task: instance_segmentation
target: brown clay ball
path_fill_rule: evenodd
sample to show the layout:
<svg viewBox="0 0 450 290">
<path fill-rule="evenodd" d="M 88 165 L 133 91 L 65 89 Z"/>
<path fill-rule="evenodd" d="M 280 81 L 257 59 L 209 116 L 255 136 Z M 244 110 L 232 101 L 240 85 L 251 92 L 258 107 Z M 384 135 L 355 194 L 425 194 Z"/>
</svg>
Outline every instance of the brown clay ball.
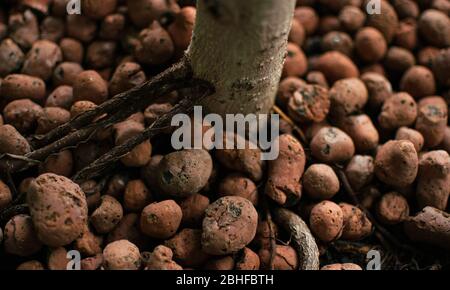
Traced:
<svg viewBox="0 0 450 290">
<path fill-rule="evenodd" d="M 51 251 L 48 258 L 47 265 L 50 271 L 51 270 L 58 271 L 67 270 L 70 261 L 67 257 L 67 250 L 63 247 L 59 247 L 51 250 Z"/>
<path fill-rule="evenodd" d="M 417 24 L 415 20 L 411 21 L 408 20 L 410 19 L 405 19 L 407 20 L 400 21 L 394 39 L 394 44 L 398 46 L 409 50 L 413 50 L 417 45 L 418 41 L 417 28 Z"/>
<path fill-rule="evenodd" d="M 338 31 L 331 31 L 324 35 L 321 41 L 321 46 L 323 51 L 338 51 L 348 56 L 352 56 L 354 45 L 353 40 L 350 35 L 346 33 Z"/>
<path fill-rule="evenodd" d="M 374 160 L 372 156 L 362 155 L 355 155 L 350 161 L 347 165 L 345 169 L 345 173 L 350 184 L 354 190 L 360 190 L 365 186 L 371 183 L 374 175 Z"/>
<path fill-rule="evenodd" d="M 196 17 L 196 9 L 191 6 L 186 6 L 181 9 L 175 16 L 175 20 L 167 29 L 172 39 L 175 46 L 175 50 L 177 55 L 181 55 L 188 47 L 191 41 L 194 26 Z"/>
<path fill-rule="evenodd" d="M 355 37 L 355 48 L 358 55 L 362 60 L 366 62 L 373 63 L 377 62 L 383 58 L 386 53 L 387 49 L 387 44 L 385 39 L 381 33 L 377 29 L 370 27 L 365 27 L 358 31 Z"/>
<path fill-rule="evenodd" d="M 131 242 L 139 247 L 143 247 L 149 242 L 147 237 L 143 235 L 139 228 L 139 215 L 135 213 L 130 213 L 125 215 L 113 230 L 107 235 L 106 240 L 107 243 L 111 243 L 115 241 L 122 240 L 127 240 Z"/>
<path fill-rule="evenodd" d="M 5 252 L 15 255 L 19 256 L 24 257 L 30 256 L 37 253 L 42 247 L 42 243 L 38 240 L 34 226 L 31 217 L 27 215 L 18 215 L 11 218 L 6 225 L 4 231 L 4 242 Z"/>
<path fill-rule="evenodd" d="M 132 21 L 136 26 L 140 28 L 145 27 L 149 25 L 155 20 L 162 20 L 164 15 L 169 14 L 173 14 L 179 11 L 180 9 L 175 0 L 127 0 L 128 14 Z"/>
<path fill-rule="evenodd" d="M 151 157 L 152 150 L 152 146 L 149 140 L 146 140 L 140 144 L 127 154 L 121 158 L 121 162 L 128 167 L 141 167 L 147 164 Z M 129 119 L 114 126 L 115 132 L 115 144 L 120 145 L 125 143 L 133 137 L 139 134 L 145 130 L 144 125 L 131 119 Z"/>
<path fill-rule="evenodd" d="M 224 178 L 219 184 L 218 191 L 220 196 L 239 196 L 247 199 L 252 202 L 252 204 L 256 206 L 258 202 L 258 190 L 254 182 L 250 179 L 238 174 L 233 174 Z"/>
<path fill-rule="evenodd" d="M 116 41 L 120 39 L 124 32 L 126 24 L 126 19 L 125 15 L 118 13 L 114 14 L 110 14 L 105 17 L 102 21 L 99 33 L 100 38 L 107 40 L 114 40 Z"/>
<path fill-rule="evenodd" d="M 174 44 L 168 32 L 156 21 L 154 21 L 149 28 L 142 30 L 139 35 L 139 39 L 134 49 L 134 55 L 139 62 L 144 64 L 155 65 L 166 63 L 173 55 L 175 48 Z"/>
<path fill-rule="evenodd" d="M 383 128 L 389 130 L 393 130 L 403 126 L 408 126 L 412 125 L 416 121 L 417 115 L 417 105 L 413 97 L 407 93 L 398 93 L 393 95 L 385 101 L 382 107 L 381 112 L 378 118 L 379 125 Z"/>
<path fill-rule="evenodd" d="M 416 64 L 416 60 L 413 54 L 409 50 L 399 47 L 391 46 L 387 52 L 384 61 L 384 67 L 388 70 L 395 73 L 403 73 Z"/>
<path fill-rule="evenodd" d="M 340 206 L 343 212 L 344 216 L 344 225 L 341 238 L 345 240 L 357 241 L 363 239 L 368 236 L 372 233 L 372 224 L 371 222 L 363 211 L 357 207 L 346 203 L 339 203 Z"/>
<path fill-rule="evenodd" d="M 434 9 L 429 9 L 422 13 L 418 23 L 418 29 L 421 36 L 431 45 L 439 47 L 446 47 L 450 46 L 450 21 L 449 16 L 442 12 Z"/>
<path fill-rule="evenodd" d="M 33 44 L 32 48 L 28 53 L 22 68 L 22 73 L 32 76 L 38 77 L 45 81 L 50 79 L 57 64 L 62 61 L 62 54 L 61 50 L 57 44 L 47 40 L 39 40 Z"/>
<path fill-rule="evenodd" d="M 15 127 L 19 132 L 24 133 L 30 133 L 36 128 L 37 124 L 37 118 L 41 115 L 43 111 L 42 107 L 28 99 L 21 99 L 10 102 L 4 109 L 3 112 L 3 116 L 6 123 L 11 125 Z"/>
<path fill-rule="evenodd" d="M 0 69 L 0 77 L 6 77 L 10 74 L 18 70 L 22 65 L 24 61 L 25 56 L 20 47 L 12 40 L 8 38 L 4 40 L 0 43 L 0 61 L 2 65 Z"/>
<path fill-rule="evenodd" d="M 289 101 L 297 90 L 306 85 L 305 81 L 299 78 L 295 77 L 286 77 L 280 82 L 277 94 L 277 103 L 283 107 L 283 108 L 286 107 Z"/>
<path fill-rule="evenodd" d="M 100 1 L 90 0 L 84 0 L 86 1 L 82 1 L 82 5 L 81 7 L 84 14 L 93 19 L 99 19 L 103 18 L 109 14 L 111 14 L 116 8 L 118 0 L 106 0 L 99 2 Z"/>
<path fill-rule="evenodd" d="M 416 18 L 419 16 L 420 12 L 418 4 L 414 1 L 410 0 L 394 0 L 393 2 L 393 6 L 398 14 L 399 18 Z"/>
<path fill-rule="evenodd" d="M 50 156 L 44 161 L 46 162 L 41 163 L 39 167 L 39 171 L 41 174 L 46 173 L 52 173 L 66 177 L 70 177 L 73 170 L 73 156 L 71 150 L 65 150 Z"/>
<path fill-rule="evenodd" d="M 392 95 L 392 88 L 391 84 L 387 78 L 380 74 L 371 72 L 367 72 L 369 73 L 364 73 L 361 77 L 361 79 L 364 83 L 368 91 L 369 97 L 368 103 L 370 107 L 375 108 L 379 108 L 384 102 L 386 100 Z"/>
<path fill-rule="evenodd" d="M 342 162 L 349 160 L 353 156 L 355 152 L 355 146 L 351 138 L 345 133 L 339 129 L 334 127 L 324 127 L 314 136 L 310 144 L 311 151 L 313 156 L 319 160 L 323 162 L 329 163 Z"/>
<path fill-rule="evenodd" d="M 421 152 L 424 145 L 424 138 L 422 134 L 418 131 L 407 127 L 400 127 L 397 131 L 395 137 L 396 140 L 407 140 L 411 142 L 414 146 L 416 150 L 416 152 Z"/>
<path fill-rule="evenodd" d="M 313 164 L 306 170 L 302 179 L 304 189 L 308 196 L 314 199 L 319 200 L 323 200 L 330 199 L 339 191 L 340 185 L 339 180 L 333 169 L 329 166 L 324 164 Z"/>
<path fill-rule="evenodd" d="M 288 43 L 287 52 L 287 56 L 285 61 L 283 70 L 282 77 L 301 77 L 306 73 L 307 69 L 307 61 L 306 57 L 304 53 L 299 46 L 293 43 Z"/>
<path fill-rule="evenodd" d="M 375 173 L 378 179 L 387 184 L 396 187 L 404 187 L 413 183 L 418 173 L 418 155 L 414 147 L 414 144 L 409 141 L 403 140 L 396 141 L 392 140 L 381 146 L 376 155 L 375 162 Z"/>
<path fill-rule="evenodd" d="M 273 270 L 294 270 L 298 268 L 299 263 L 299 259 L 295 250 L 295 249 L 290 246 L 276 245 L 275 248 L 275 254 L 273 260 L 272 267 L 273 265 Z M 270 270 L 271 254 L 268 248 L 263 248 L 258 253 L 262 269 L 266 270 Z"/>
<path fill-rule="evenodd" d="M 132 62 L 124 62 L 117 67 L 110 81 L 109 86 L 109 93 L 113 96 L 128 90 L 145 82 L 146 76 L 141 67 L 138 63 Z"/>
<path fill-rule="evenodd" d="M 10 74 L 3 79 L 1 83 L 1 87 L 0 96 L 6 99 L 11 100 L 28 99 L 37 101 L 41 101 L 45 97 L 46 93 L 46 85 L 44 81 L 39 78 L 21 74 Z"/>
<path fill-rule="evenodd" d="M 307 74 L 306 79 L 306 80 L 309 84 L 318 85 L 324 88 L 328 89 L 329 87 L 328 81 L 327 81 L 325 76 L 322 72 L 316 71 L 311 71 Z"/>
<path fill-rule="evenodd" d="M 335 51 L 331 51 L 324 54 L 320 56 L 314 69 L 322 72 L 326 77 L 330 84 L 331 84 L 341 79 L 350 78 L 354 78 L 359 76 L 359 70 L 350 58 L 339 52 Z"/>
<path fill-rule="evenodd" d="M 210 201 L 208 197 L 200 194 L 193 194 L 183 199 L 185 200 L 180 201 L 180 206 L 182 210 L 182 222 L 184 225 L 191 226 L 195 227 L 200 225 L 205 215 L 205 211 L 209 205 Z"/>
<path fill-rule="evenodd" d="M 70 86 L 63 85 L 58 87 L 48 96 L 48 97 L 45 104 L 45 107 L 59 107 L 67 110 L 71 110 L 70 109 L 73 103 L 73 88 Z"/>
<path fill-rule="evenodd" d="M 313 33 L 317 30 L 319 23 L 319 17 L 315 11 L 315 10 L 310 7 L 304 6 L 302 6 L 295 9 L 294 18 L 295 19 L 300 22 L 303 26 L 307 35 L 308 35 L 315 34 Z"/>
<path fill-rule="evenodd" d="M 62 85 L 66 85 L 73 86 L 75 80 L 80 73 L 83 72 L 83 69 L 80 64 L 79 64 L 75 62 L 65 62 L 61 63 L 54 69 L 52 77 L 53 84 L 56 86 Z"/>
<path fill-rule="evenodd" d="M 199 192 L 202 188 L 206 186 L 209 179 L 212 173 L 212 159 L 209 153 L 204 150 L 183 150 L 166 155 L 157 166 L 156 173 L 156 177 L 159 188 L 165 193 L 171 195 L 183 197 Z"/>
<path fill-rule="evenodd" d="M 227 196 L 219 199 L 207 208 L 203 222 L 202 243 L 202 248 L 204 252 L 213 255 L 223 255 L 237 252 L 242 249 L 252 241 L 256 233 L 258 218 L 258 213 L 250 201 L 244 198 L 235 196 Z M 222 226 L 226 224 L 226 228 Z"/>
<path fill-rule="evenodd" d="M 298 20 L 294 19 L 293 18 L 291 29 L 289 34 L 288 41 L 297 44 L 301 48 L 305 40 L 306 34 L 305 30 L 303 26 Z"/>
<path fill-rule="evenodd" d="M 84 56 L 84 48 L 82 44 L 82 43 L 75 39 L 71 38 L 64 38 L 60 41 L 59 45 L 61 49 L 63 56 L 63 60 L 69 62 L 82 63 Z"/>
<path fill-rule="evenodd" d="M 8 206 L 12 201 L 12 195 L 11 191 L 7 185 L 0 179 L 0 210 L 2 210 Z"/>
<path fill-rule="evenodd" d="M 400 85 L 400 89 L 408 93 L 415 98 L 421 98 L 435 94 L 436 90 L 436 84 L 434 76 L 432 72 L 428 68 L 421 66 L 413 66 L 407 71 L 406 71 L 401 80 Z"/>
<path fill-rule="evenodd" d="M 94 256 L 102 253 L 103 236 L 97 236 L 88 229 L 86 229 L 81 237 L 76 240 L 74 246 L 75 249 L 79 251 L 82 255 L 90 256 Z"/>
<path fill-rule="evenodd" d="M 181 222 L 182 216 L 182 211 L 179 205 L 175 201 L 171 200 L 168 200 L 160 202 L 151 204 L 145 207 L 142 212 L 140 220 L 140 228 L 143 233 L 148 236 L 159 239 L 166 239 L 174 235 L 179 227 Z"/>
<path fill-rule="evenodd" d="M 331 101 L 330 112 L 331 117 L 337 120 L 351 114 L 363 109 L 366 104 L 368 100 L 368 91 L 364 83 L 360 79 L 356 78 L 350 78 L 337 81 L 329 91 Z"/>
<path fill-rule="evenodd" d="M 339 127 L 351 137 L 354 143 L 357 152 L 361 153 L 368 152 L 372 151 L 378 146 L 380 137 L 378 131 L 369 116 L 365 114 L 361 114 L 357 115 L 353 115 L 345 117 L 339 122 Z"/>
<path fill-rule="evenodd" d="M 450 156 L 445 150 L 435 150 L 424 154 L 421 156 L 419 166 L 419 172 L 418 181 L 416 189 L 416 198 L 419 208 L 423 208 L 427 206 L 431 206 L 440 210 L 445 210 L 447 207 L 448 201 L 450 194 Z"/>
<path fill-rule="evenodd" d="M 224 256 L 224 257 L 212 259 L 209 259 L 204 268 L 207 270 L 218 271 L 229 271 L 233 270 L 235 266 L 235 262 L 232 256 Z"/>
<path fill-rule="evenodd" d="M 45 270 L 45 269 L 44 265 L 40 262 L 35 260 L 31 260 L 33 261 L 28 261 L 21 264 L 16 268 L 16 270 L 21 271 L 30 271 Z"/>
<path fill-rule="evenodd" d="M 362 269 L 359 265 L 352 263 L 345 263 L 341 264 L 330 264 L 322 267 L 321 270 L 324 271 L 347 271 L 362 271 Z"/>
<path fill-rule="evenodd" d="M 101 198 L 101 203 L 99 207 L 91 214 L 90 218 L 90 222 L 95 229 L 97 233 L 104 234 L 111 232 L 115 227 L 119 223 L 123 216 L 123 209 L 121 203 L 111 196 L 106 195 Z"/>
<path fill-rule="evenodd" d="M 339 21 L 341 26 L 347 31 L 352 32 L 356 31 L 361 28 L 364 24 L 366 17 L 365 13 L 358 7 L 350 5 L 343 7 L 339 14 Z"/>
<path fill-rule="evenodd" d="M 242 251 L 236 261 L 235 269 L 238 270 L 259 270 L 260 266 L 260 259 L 258 255 L 250 249 L 246 247 Z"/>
<path fill-rule="evenodd" d="M 311 211 L 309 222 L 310 222 L 310 228 L 313 233 L 317 238 L 326 243 L 330 242 L 337 239 L 341 236 L 343 228 L 344 222 L 344 215 L 342 210 L 338 205 L 333 202 L 329 201 L 322 201 L 313 207 Z"/>
<path fill-rule="evenodd" d="M 330 107 L 330 98 L 327 89 L 323 87 L 316 85 L 305 85 L 294 92 L 292 98 L 289 99 L 288 106 L 288 113 L 295 121 L 300 122 L 320 122 L 324 120 L 328 114 Z"/>
<path fill-rule="evenodd" d="M 428 147 L 434 147 L 441 143 L 444 138 L 445 134 L 446 125 L 448 121 L 448 107 L 444 99 L 440 97 L 433 96 L 421 99 L 418 104 L 418 115 L 415 127 L 423 136 L 425 140 L 425 145 Z"/>
<path fill-rule="evenodd" d="M 24 155 L 31 152 L 31 148 L 28 142 L 13 126 L 9 125 L 0 125 L 0 153 L 7 153 L 17 155 Z"/>
<path fill-rule="evenodd" d="M 378 29 L 384 36 L 388 44 L 391 42 L 395 34 L 398 24 L 398 17 L 396 12 L 393 8 L 388 1 L 380 1 L 380 13 L 368 13 L 367 18 L 366 25 Z M 365 0 L 363 6 L 367 7 L 369 1 Z"/>
<path fill-rule="evenodd" d="M 71 118 L 73 119 L 84 113 L 88 111 L 96 108 L 97 106 L 96 104 L 90 101 L 77 101 L 71 106 L 70 110 Z"/>
<path fill-rule="evenodd" d="M 139 249 L 135 245 L 130 242 L 126 240 L 120 240 L 111 243 L 106 246 L 103 251 L 104 262 L 103 265 L 107 270 L 138 270 L 141 265 L 141 258 Z"/>
<path fill-rule="evenodd" d="M 151 252 L 147 260 L 146 270 L 182 270 L 184 269 L 173 260 L 173 253 L 171 249 L 165 246 L 161 245 L 156 247 L 152 253 Z"/>
<path fill-rule="evenodd" d="M 40 241 L 49 246 L 56 247 L 68 245 L 80 236 L 83 232 L 87 223 L 87 207 L 86 198 L 80 187 L 69 179 L 65 177 L 49 173 L 45 173 L 32 181 L 27 193 L 27 202 L 30 208 L 30 212 L 37 235 Z"/>
<path fill-rule="evenodd" d="M 400 194 L 396 192 L 389 192 L 381 197 L 381 199 L 378 203 L 376 210 L 377 216 L 380 221 L 385 224 L 391 225 L 400 223 L 404 221 L 409 215 L 409 206 L 407 201 L 405 197 Z"/>
<path fill-rule="evenodd" d="M 343 29 L 339 20 L 337 16 L 331 15 L 324 15 L 324 16 L 320 18 L 319 22 L 318 33 L 321 35 L 334 31 L 338 31 Z"/>
<path fill-rule="evenodd" d="M 432 69 L 435 76 L 440 83 L 445 86 L 450 86 L 450 73 L 448 69 L 450 65 L 450 49 L 443 49 L 441 50 L 436 52 L 436 55 L 430 56 L 433 58 L 430 60 Z"/>
<path fill-rule="evenodd" d="M 152 198 L 151 193 L 145 184 L 142 180 L 138 179 L 139 180 L 132 180 L 127 183 L 124 194 L 123 199 L 123 204 L 125 208 L 129 211 L 136 211 L 134 212 L 140 211 L 149 204 Z"/>
<path fill-rule="evenodd" d="M 70 112 L 65 109 L 57 107 L 45 107 L 38 116 L 37 123 L 36 134 L 43 135 L 60 126 L 68 122 L 71 118 Z"/>
<path fill-rule="evenodd" d="M 202 231 L 198 229 L 193 229 L 185 228 L 169 240 L 165 241 L 165 246 L 169 247 L 173 253 L 173 259 L 181 265 L 185 267 L 197 267 L 205 263 L 208 259 L 208 255 L 202 251 L 201 236 L 202 238 Z"/>
<path fill-rule="evenodd" d="M 106 83 L 100 75 L 95 71 L 91 70 L 89 71 L 85 71 L 79 74 L 75 80 L 73 85 L 74 101 L 90 101 L 98 105 L 102 103 L 107 100 L 108 96 L 108 88 Z"/>
</svg>

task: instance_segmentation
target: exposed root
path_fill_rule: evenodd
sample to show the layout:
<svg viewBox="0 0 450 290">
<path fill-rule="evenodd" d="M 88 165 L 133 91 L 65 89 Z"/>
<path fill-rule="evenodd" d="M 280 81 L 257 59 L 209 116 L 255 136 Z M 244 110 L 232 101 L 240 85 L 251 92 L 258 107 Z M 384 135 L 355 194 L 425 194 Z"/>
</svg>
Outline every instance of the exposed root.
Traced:
<svg viewBox="0 0 450 290">
<path fill-rule="evenodd" d="M 294 131 L 299 137 L 302 144 L 304 145 L 308 144 L 307 138 L 306 137 L 302 129 L 297 126 L 294 121 L 281 110 L 278 106 L 274 105 L 273 108 L 273 109 L 275 113 L 280 115 L 280 117 L 293 127 Z"/>
<path fill-rule="evenodd" d="M 213 93 L 212 89 L 207 83 L 203 83 L 197 87 L 197 90 L 204 95 L 192 94 L 196 96 L 194 101 L 193 98 L 186 98 L 183 100 L 168 113 L 158 119 L 149 127 L 140 134 L 135 136 L 122 145 L 115 147 L 107 153 L 79 172 L 73 177 L 73 180 L 78 183 L 100 176 L 117 161 L 131 151 L 137 146 L 146 140 L 166 130 L 169 126 L 174 115 L 181 113 L 188 113 L 193 109 L 194 103 L 199 101 Z"/>
<path fill-rule="evenodd" d="M 69 148 L 72 148 L 90 139 L 98 130 L 102 130 L 124 120 L 137 111 L 143 110 L 151 104 L 158 98 L 178 89 L 187 88 L 191 88 L 198 85 L 210 89 L 211 86 L 204 81 L 192 78 L 192 71 L 189 62 L 184 58 L 182 61 L 145 83 L 137 87 L 116 96 L 92 110 L 88 111 L 67 123 L 53 130 L 44 136 L 37 136 L 32 143 L 35 150 L 23 156 L 12 156 L 7 154 L 0 156 L 0 169 L 6 172 L 13 173 L 26 170 L 41 162 L 45 161 L 48 156 Z M 107 116 L 95 122 L 93 121 L 107 114 Z"/>
<path fill-rule="evenodd" d="M 276 222 L 291 234 L 293 244 L 297 251 L 299 258 L 299 270 L 319 270 L 319 252 L 317 244 L 306 223 L 296 214 L 289 210 L 282 208 L 275 208 L 273 211 L 273 215 Z"/>
</svg>

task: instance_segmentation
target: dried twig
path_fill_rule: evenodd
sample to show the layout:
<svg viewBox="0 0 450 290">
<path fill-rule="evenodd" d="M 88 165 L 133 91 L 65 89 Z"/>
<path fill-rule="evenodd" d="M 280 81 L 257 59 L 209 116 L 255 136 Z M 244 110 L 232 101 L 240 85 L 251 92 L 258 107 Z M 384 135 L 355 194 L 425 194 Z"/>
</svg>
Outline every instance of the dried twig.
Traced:
<svg viewBox="0 0 450 290">
<path fill-rule="evenodd" d="M 265 214 L 267 223 L 268 223 L 269 229 L 269 237 L 270 245 L 269 249 L 270 253 L 269 266 L 269 270 L 274 270 L 274 262 L 276 254 L 276 245 L 277 239 L 274 227 L 274 224 L 270 210 L 268 199 L 266 195 L 262 195 L 262 208 Z"/>
<path fill-rule="evenodd" d="M 356 242 L 342 241 L 338 240 L 332 243 L 333 248 L 337 250 L 338 252 L 343 253 L 362 255 L 367 255 L 367 253 L 371 250 L 375 248 L 375 246 L 374 245 L 358 243 Z"/>
<path fill-rule="evenodd" d="M 12 173 L 23 171 L 33 166 L 38 162 L 43 162 L 50 155 L 75 146 L 90 139 L 98 130 L 101 130 L 125 119 L 132 114 L 140 110 L 143 110 L 157 98 L 177 89 L 195 86 L 195 85 L 206 86 L 204 81 L 193 79 L 190 64 L 186 61 L 182 61 L 144 84 L 138 87 L 118 95 L 98 107 L 83 114 L 68 123 L 53 130 L 45 136 L 39 138 L 34 141 L 34 146 L 44 146 L 36 150 L 19 158 L 8 155 L 3 155 L 0 159 L 0 170 Z M 90 124 L 92 121 L 106 113 L 112 114 L 94 123 Z"/>
<path fill-rule="evenodd" d="M 280 115 L 280 117 L 293 127 L 295 133 L 296 132 L 297 133 L 301 140 L 300 140 L 303 145 L 307 145 L 308 143 L 306 136 L 301 128 L 298 127 L 293 120 L 282 111 L 278 106 L 274 105 L 273 108 L 274 112 Z"/>
<path fill-rule="evenodd" d="M 171 92 L 178 89 L 190 86 L 192 78 L 192 72 L 189 62 L 185 58 L 165 71 L 146 82 L 132 89 L 117 95 L 93 109 L 88 111 L 65 124 L 55 129 L 43 136 L 36 136 L 32 143 L 33 148 L 41 148 L 65 136 L 74 130 L 79 129 L 90 124 L 96 119 L 105 114 L 113 114 L 114 118 L 111 122 L 116 122 L 151 104 L 154 100 Z"/>
<path fill-rule="evenodd" d="M 158 119 L 149 127 L 140 134 L 135 136 L 122 145 L 117 146 L 72 177 L 74 181 L 80 183 L 84 181 L 101 175 L 117 161 L 132 150 L 138 145 L 158 134 L 165 131 L 170 124 L 173 116 L 180 113 L 189 113 L 192 109 L 194 105 L 194 102 L 198 102 L 213 93 L 213 88 L 206 83 L 199 83 L 197 88 L 202 95 L 196 95 L 194 100 L 191 98 L 186 98 L 183 100 L 168 113 Z"/>
<path fill-rule="evenodd" d="M 270 249 L 270 255 L 269 268 L 270 270 L 274 270 L 274 262 L 276 254 L 276 239 L 274 230 L 273 226 L 274 226 L 271 214 L 269 209 L 267 209 L 267 220 L 269 228 Z"/>
</svg>

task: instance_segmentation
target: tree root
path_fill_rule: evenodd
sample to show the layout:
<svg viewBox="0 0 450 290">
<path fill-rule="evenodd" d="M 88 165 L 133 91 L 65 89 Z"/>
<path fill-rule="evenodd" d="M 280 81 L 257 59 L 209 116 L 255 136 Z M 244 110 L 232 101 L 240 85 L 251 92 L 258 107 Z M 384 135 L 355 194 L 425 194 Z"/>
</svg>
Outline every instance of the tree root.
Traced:
<svg viewBox="0 0 450 290">
<path fill-rule="evenodd" d="M 197 89 L 199 94 L 194 94 L 195 100 L 192 98 L 185 98 L 168 113 L 159 118 L 149 127 L 140 134 L 135 136 L 122 145 L 115 147 L 107 153 L 79 172 L 72 178 L 76 183 L 81 183 L 92 178 L 100 176 L 117 161 L 143 142 L 164 131 L 168 128 L 174 115 L 182 113 L 189 113 L 193 108 L 195 102 L 199 102 L 204 98 L 213 93 L 212 88 L 206 83 L 198 83 Z"/>
<path fill-rule="evenodd" d="M 65 136 L 71 132 L 91 124 L 94 120 L 105 114 L 111 114 L 109 123 L 113 123 L 118 122 L 139 110 L 145 108 L 158 98 L 178 89 L 190 86 L 190 80 L 192 80 L 192 71 L 189 62 L 185 58 L 165 71 L 146 82 L 136 87 L 117 95 L 93 109 L 88 111 L 65 124 L 55 129 L 43 136 L 35 136 L 31 143 L 34 148 L 41 148 Z"/>
<path fill-rule="evenodd" d="M 211 85 L 204 81 L 192 78 L 192 72 L 189 61 L 185 57 L 182 61 L 145 83 L 137 87 L 116 96 L 92 110 L 88 111 L 67 123 L 53 130 L 44 136 L 38 136 L 31 142 L 35 150 L 25 155 L 17 157 L 7 154 L 0 157 L 0 169 L 6 172 L 13 173 L 26 170 L 44 161 L 49 156 L 63 150 L 75 147 L 81 143 L 88 141 L 98 130 L 102 130 L 124 120 L 132 114 L 140 110 L 144 109 L 151 104 L 158 98 L 178 89 L 187 88 L 191 88 L 197 86 L 205 88 L 205 91 L 211 91 Z M 96 122 L 93 121 L 105 115 L 110 114 Z"/>
<path fill-rule="evenodd" d="M 351 254 L 360 255 L 366 256 L 368 252 L 372 250 L 376 246 L 368 244 L 364 244 L 356 242 L 342 241 L 338 240 L 332 243 L 332 247 L 338 251 L 338 252 L 343 253 Z"/>
<path fill-rule="evenodd" d="M 318 247 L 314 238 L 305 222 L 297 215 L 291 211 L 283 208 L 277 208 L 273 210 L 273 214 L 275 221 L 287 231 L 290 233 L 299 258 L 299 270 L 319 270 L 319 252 Z"/>
<path fill-rule="evenodd" d="M 308 141 L 305 134 L 302 129 L 297 126 L 293 120 L 278 107 L 279 106 L 274 105 L 273 107 L 273 111 L 277 114 L 279 114 L 281 118 L 289 124 L 293 128 L 295 133 L 297 133 L 298 137 L 299 137 L 301 142 L 305 148 L 308 143 Z"/>
</svg>

